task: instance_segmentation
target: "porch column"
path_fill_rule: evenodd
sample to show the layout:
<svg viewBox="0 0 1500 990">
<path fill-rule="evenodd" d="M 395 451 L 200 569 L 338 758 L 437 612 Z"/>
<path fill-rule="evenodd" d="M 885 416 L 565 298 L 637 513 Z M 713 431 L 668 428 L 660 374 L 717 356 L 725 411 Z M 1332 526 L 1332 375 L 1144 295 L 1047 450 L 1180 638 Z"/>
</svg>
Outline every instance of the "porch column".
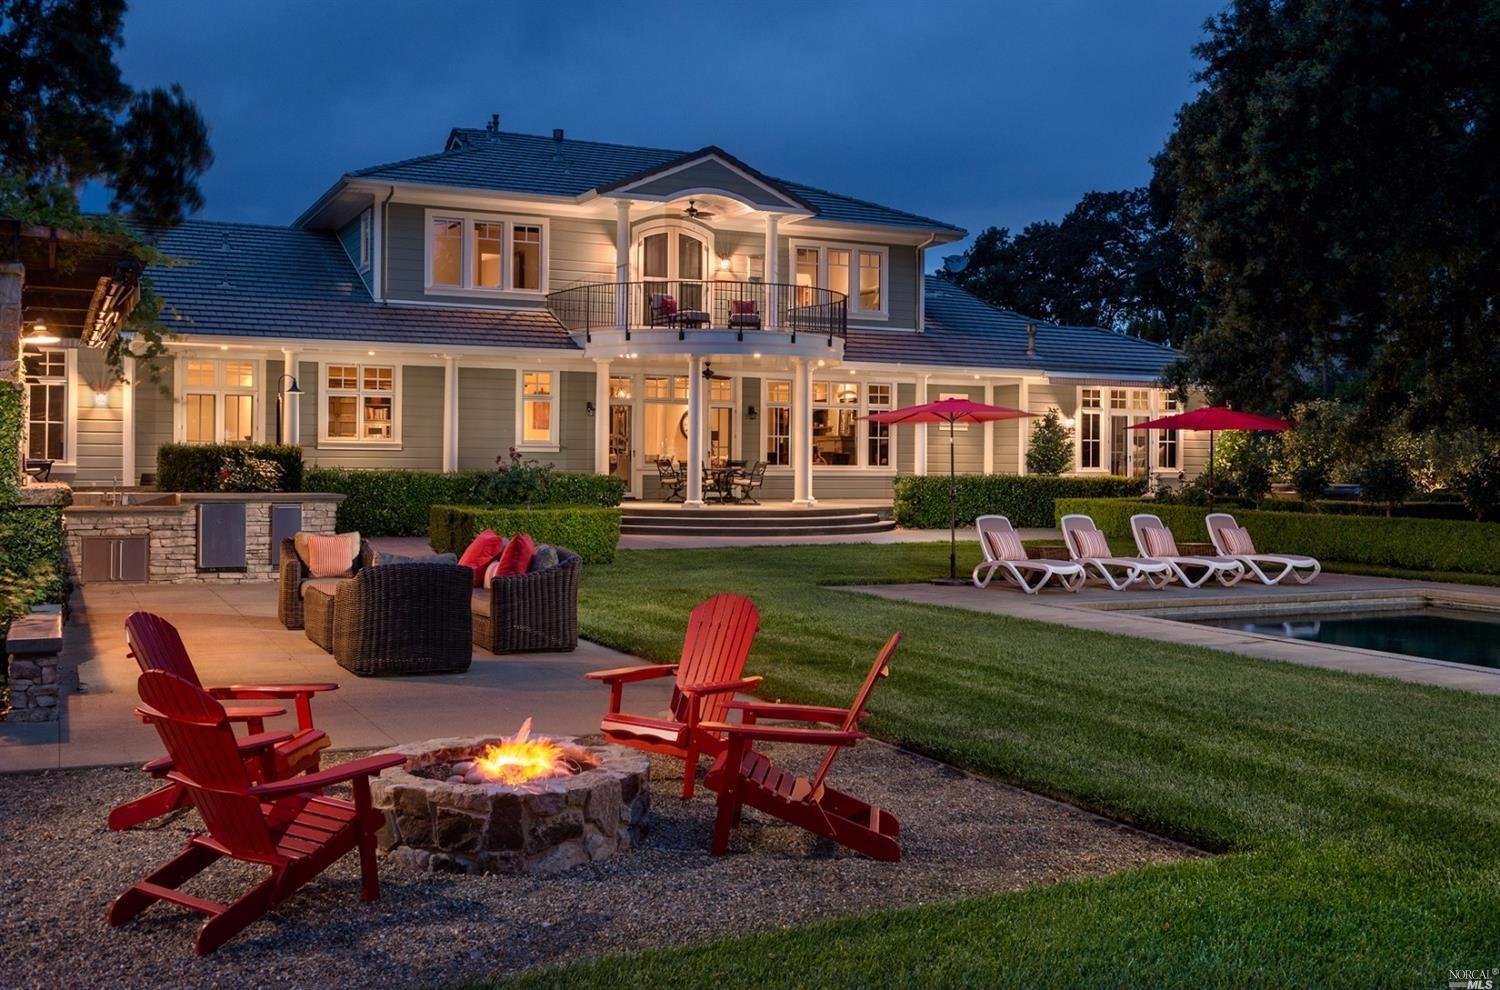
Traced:
<svg viewBox="0 0 1500 990">
<path fill-rule="evenodd" d="M 617 203 L 616 259 L 616 278 L 616 327 L 622 331 L 627 328 L 629 316 L 629 295 L 627 285 L 629 281 L 630 218 L 631 203 L 627 200 L 620 199 Z"/>
<path fill-rule="evenodd" d="M 983 424 L 984 432 L 983 473 L 987 475 L 994 473 L 994 421 L 987 421 Z M 984 402 L 988 405 L 994 405 L 994 392 L 993 383 L 986 383 L 984 387 Z"/>
<path fill-rule="evenodd" d="M 779 264 L 778 237 L 779 216 L 773 213 L 766 215 L 764 272 L 768 290 L 767 312 L 765 320 L 766 329 L 775 331 L 779 328 L 779 283 L 781 282 Z"/>
<path fill-rule="evenodd" d="M 1018 475 L 1025 475 L 1027 471 L 1026 456 L 1028 444 L 1027 424 L 1025 419 L 1017 419 L 1017 460 L 1016 471 Z M 1017 408 L 1029 412 L 1029 389 L 1027 379 L 1023 378 L 1019 381 Z"/>
<path fill-rule="evenodd" d="M 704 358 L 693 354 L 688 361 L 688 450 L 685 507 L 701 508 L 704 504 L 702 489 L 704 461 Z"/>
<path fill-rule="evenodd" d="M 286 394 L 286 389 L 291 384 L 282 379 L 277 386 L 277 400 L 282 404 L 282 436 L 278 438 L 281 443 L 292 445 L 300 445 L 300 398 Z M 282 348 L 283 374 L 292 376 L 296 380 L 299 376 L 300 354 L 295 349 Z"/>
<path fill-rule="evenodd" d="M 445 473 L 455 472 L 458 468 L 458 430 L 459 402 L 457 357 L 444 354 L 443 454 L 442 469 Z"/>
<path fill-rule="evenodd" d="M 916 424 L 915 432 L 914 473 L 919 476 L 925 476 L 928 472 L 928 436 L 930 427 L 925 424 Z M 916 382 L 917 395 L 915 404 L 923 404 L 929 401 L 929 375 L 919 375 Z"/>
<path fill-rule="evenodd" d="M 596 474 L 605 475 L 610 473 L 609 455 L 611 410 L 610 405 L 610 363 L 606 361 L 595 361 L 596 381 L 595 385 L 593 433 L 594 449 L 594 470 Z"/>
<path fill-rule="evenodd" d="M 793 359 L 794 376 L 791 402 L 791 451 L 794 473 L 793 505 L 809 507 L 815 505 L 812 476 L 811 411 L 812 394 L 811 383 L 811 368 L 807 359 Z"/>
<path fill-rule="evenodd" d="M 124 380 L 121 384 L 122 394 L 122 439 L 121 472 L 124 485 L 130 486 L 136 483 L 136 441 L 135 378 L 136 372 L 135 359 L 127 354 L 123 359 L 122 368 Z"/>
</svg>

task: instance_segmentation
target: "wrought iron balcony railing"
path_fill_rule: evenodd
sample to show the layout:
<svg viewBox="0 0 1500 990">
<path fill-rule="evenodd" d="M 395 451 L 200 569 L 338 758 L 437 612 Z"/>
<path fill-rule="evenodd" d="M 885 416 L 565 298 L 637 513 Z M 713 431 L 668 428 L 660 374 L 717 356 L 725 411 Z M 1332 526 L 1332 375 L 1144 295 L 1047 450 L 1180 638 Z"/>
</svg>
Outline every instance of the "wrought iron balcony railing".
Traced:
<svg viewBox="0 0 1500 990">
<path fill-rule="evenodd" d="M 787 333 L 795 344 L 798 334 L 825 336 L 829 345 L 847 334 L 847 295 L 833 290 L 776 283 L 705 280 L 660 280 L 587 283 L 548 293 L 547 308 L 571 332 L 582 332 L 588 340 L 594 331 L 623 330 L 628 341 L 635 332 L 676 332 L 681 340 L 695 330 L 732 330 L 742 341 L 747 333 Z"/>
</svg>

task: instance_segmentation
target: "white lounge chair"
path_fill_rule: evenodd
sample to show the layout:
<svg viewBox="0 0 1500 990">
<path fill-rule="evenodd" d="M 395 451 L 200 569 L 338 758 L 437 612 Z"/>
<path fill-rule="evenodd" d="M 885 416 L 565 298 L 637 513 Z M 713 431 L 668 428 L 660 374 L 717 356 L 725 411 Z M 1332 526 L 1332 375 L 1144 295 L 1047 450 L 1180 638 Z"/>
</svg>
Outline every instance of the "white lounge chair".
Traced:
<svg viewBox="0 0 1500 990">
<path fill-rule="evenodd" d="M 1289 577 L 1300 584 L 1308 584 L 1320 574 L 1321 566 L 1316 558 L 1300 555 L 1266 554 L 1257 552 L 1248 532 L 1238 525 L 1233 515 L 1226 513 L 1211 513 L 1205 518 L 1210 538 L 1217 552 L 1244 565 L 1258 580 L 1267 585 L 1275 585 Z M 1263 568 L 1281 568 L 1278 572 L 1269 575 Z"/>
<path fill-rule="evenodd" d="M 1172 580 L 1173 574 L 1168 564 L 1161 561 L 1109 555 L 1106 538 L 1088 515 L 1070 514 L 1063 516 L 1061 523 L 1064 539 L 1072 559 L 1084 567 L 1086 573 L 1091 573 L 1104 581 L 1114 591 L 1123 591 L 1138 583 L 1142 583 L 1155 590 L 1165 588 Z"/>
<path fill-rule="evenodd" d="M 1075 592 L 1083 586 L 1087 576 L 1082 566 L 1075 562 L 1052 561 L 1028 558 L 1019 536 L 1005 516 L 985 515 L 976 520 L 980 543 L 985 559 L 973 570 L 972 579 L 977 588 L 985 588 L 998 572 L 1029 594 L 1034 594 L 1051 579 L 1056 578 L 1058 584 L 1067 591 Z"/>
<path fill-rule="evenodd" d="M 1131 529 L 1141 557 L 1167 564 L 1176 580 L 1189 588 L 1196 588 L 1213 578 L 1225 587 L 1231 587 L 1242 579 L 1246 572 L 1244 566 L 1236 560 L 1223 557 L 1184 556 L 1178 553 L 1173 535 L 1155 514 L 1141 513 L 1131 516 Z M 1197 572 L 1196 578 L 1189 572 Z"/>
</svg>

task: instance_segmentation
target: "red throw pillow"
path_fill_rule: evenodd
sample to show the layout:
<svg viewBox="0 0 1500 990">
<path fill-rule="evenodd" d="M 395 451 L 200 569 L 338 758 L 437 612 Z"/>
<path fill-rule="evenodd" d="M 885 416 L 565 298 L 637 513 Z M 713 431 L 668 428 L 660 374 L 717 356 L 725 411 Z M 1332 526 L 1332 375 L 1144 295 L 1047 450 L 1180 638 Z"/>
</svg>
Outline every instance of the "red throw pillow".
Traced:
<svg viewBox="0 0 1500 990">
<path fill-rule="evenodd" d="M 731 313 L 735 315 L 750 315 L 756 313 L 756 300 L 731 300 Z"/>
<path fill-rule="evenodd" d="M 482 584 L 484 571 L 490 562 L 501 556 L 506 547 L 506 539 L 487 529 L 479 534 L 463 553 L 458 564 L 471 568 L 473 576 L 473 586 L 479 588 Z"/>
<path fill-rule="evenodd" d="M 668 316 L 675 315 L 678 310 L 678 304 L 674 297 L 670 296 L 662 296 L 660 300 L 660 310 L 663 316 Z"/>
<path fill-rule="evenodd" d="M 526 573 L 536 552 L 536 546 L 532 538 L 527 534 L 519 534 L 511 539 L 500 556 L 496 576 L 520 575 Z"/>
</svg>

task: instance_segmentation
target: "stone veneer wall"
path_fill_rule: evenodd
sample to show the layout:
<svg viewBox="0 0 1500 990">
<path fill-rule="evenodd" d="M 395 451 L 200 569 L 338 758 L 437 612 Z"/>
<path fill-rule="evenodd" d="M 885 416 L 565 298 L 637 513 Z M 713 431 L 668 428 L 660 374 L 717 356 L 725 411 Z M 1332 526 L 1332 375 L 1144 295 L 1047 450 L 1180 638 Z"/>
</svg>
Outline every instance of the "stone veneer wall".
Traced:
<svg viewBox="0 0 1500 990">
<path fill-rule="evenodd" d="M 246 571 L 200 571 L 197 566 L 197 503 L 190 494 L 183 496 L 184 504 L 159 506 L 75 507 L 64 512 L 68 577 L 75 584 L 80 583 L 83 540 L 89 537 L 148 537 L 148 582 L 153 583 L 239 583 L 277 580 L 279 568 L 271 563 L 270 532 L 271 505 L 298 502 L 302 505 L 302 530 L 311 533 L 335 533 L 335 515 L 343 496 L 324 494 L 302 497 L 245 494 L 233 500 L 246 503 Z M 226 501 L 221 495 L 212 500 Z"/>
</svg>

